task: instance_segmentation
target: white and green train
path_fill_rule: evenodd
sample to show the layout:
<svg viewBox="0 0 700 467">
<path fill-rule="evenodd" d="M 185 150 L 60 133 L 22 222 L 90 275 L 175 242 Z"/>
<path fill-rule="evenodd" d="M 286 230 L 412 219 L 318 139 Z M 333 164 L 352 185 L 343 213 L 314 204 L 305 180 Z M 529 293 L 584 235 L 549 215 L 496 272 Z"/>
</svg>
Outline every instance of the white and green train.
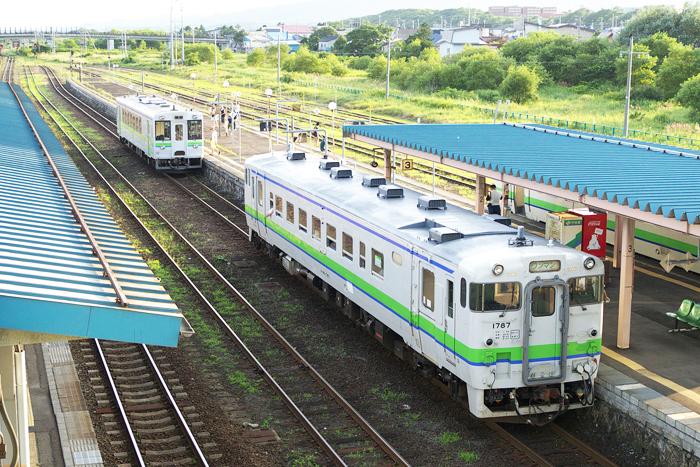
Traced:
<svg viewBox="0 0 700 467">
<path fill-rule="evenodd" d="M 635 228 L 635 250 L 638 254 L 661 261 L 667 258 L 673 259 L 685 259 L 687 253 L 697 258 L 700 250 L 700 238 L 643 222 L 637 222 Z M 547 213 L 566 211 L 573 208 L 586 207 L 582 204 L 527 189 L 517 188 L 510 192 L 510 204 L 511 210 L 530 219 L 546 223 Z M 607 242 L 614 245 L 616 224 L 614 215 L 609 215 L 607 223 Z M 700 263 L 695 263 L 690 266 L 690 271 L 700 274 Z M 578 244 L 572 244 L 568 246 L 576 248 Z"/>
<path fill-rule="evenodd" d="M 117 121 L 118 133 L 121 141 L 146 158 L 149 164 L 157 170 L 175 171 L 201 168 L 203 156 L 203 121 L 201 112 L 185 108 L 156 96 L 132 95 L 117 98 Z"/>
<path fill-rule="evenodd" d="M 388 185 L 382 177 L 358 174 L 327 159 L 308 158 L 302 153 L 273 153 L 245 159 L 245 206 L 251 241 L 280 259 L 288 272 L 305 277 L 383 343 L 427 373 L 433 373 L 446 383 L 456 397 L 467 397 L 470 412 L 480 418 L 552 417 L 559 412 L 591 405 L 601 350 L 603 262 L 591 256 L 509 227 L 507 218 L 489 218 L 399 186 Z"/>
</svg>

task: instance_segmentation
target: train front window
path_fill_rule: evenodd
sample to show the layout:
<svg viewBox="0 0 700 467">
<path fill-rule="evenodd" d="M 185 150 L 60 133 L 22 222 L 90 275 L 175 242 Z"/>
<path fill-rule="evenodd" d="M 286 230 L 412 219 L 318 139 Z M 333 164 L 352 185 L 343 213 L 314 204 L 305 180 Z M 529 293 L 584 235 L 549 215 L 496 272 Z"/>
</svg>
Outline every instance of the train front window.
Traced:
<svg viewBox="0 0 700 467">
<path fill-rule="evenodd" d="M 570 305 L 575 306 L 582 306 L 601 303 L 602 301 L 602 289 L 603 283 L 602 276 L 588 276 L 569 279 L 568 283 L 569 291 Z"/>
<path fill-rule="evenodd" d="M 471 283 L 469 289 L 469 301 L 470 309 L 477 312 L 492 311 L 503 311 L 519 309 L 520 307 L 521 288 L 520 283 L 514 282 L 505 282 L 503 283 L 493 283 L 487 284 Z"/>
<path fill-rule="evenodd" d="M 188 120 L 188 140 L 202 140 L 202 120 Z"/>
<path fill-rule="evenodd" d="M 178 124 L 176 125 L 175 126 L 175 140 L 178 141 L 182 141 L 184 137 L 184 133 L 183 126 L 182 124 Z"/>
<path fill-rule="evenodd" d="M 556 291 L 555 287 L 549 286 L 544 286 L 542 287 L 537 287 L 532 290 L 531 307 L 531 312 L 533 317 L 544 317 L 553 315 L 555 311 L 556 299 Z"/>
<path fill-rule="evenodd" d="M 156 141 L 171 141 L 171 121 L 155 121 L 155 137 Z"/>
</svg>

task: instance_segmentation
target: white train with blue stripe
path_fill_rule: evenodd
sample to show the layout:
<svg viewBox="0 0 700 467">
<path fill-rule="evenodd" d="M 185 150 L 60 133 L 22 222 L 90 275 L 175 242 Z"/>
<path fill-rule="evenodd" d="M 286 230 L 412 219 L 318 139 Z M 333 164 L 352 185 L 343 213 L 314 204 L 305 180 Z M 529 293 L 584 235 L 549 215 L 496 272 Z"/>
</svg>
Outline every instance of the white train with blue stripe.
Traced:
<svg viewBox="0 0 700 467">
<path fill-rule="evenodd" d="M 427 373 L 436 373 L 456 397 L 467 397 L 471 413 L 480 418 L 544 417 L 548 420 L 561 411 L 591 405 L 601 350 L 603 265 L 598 259 L 530 235 L 507 225 L 507 219 L 482 217 L 437 199 L 389 184 L 374 176 L 364 176 L 329 160 L 307 158 L 301 154 L 272 153 L 246 159 L 245 206 L 252 241 L 279 257 L 289 272 L 306 276 L 383 343 Z"/>
</svg>

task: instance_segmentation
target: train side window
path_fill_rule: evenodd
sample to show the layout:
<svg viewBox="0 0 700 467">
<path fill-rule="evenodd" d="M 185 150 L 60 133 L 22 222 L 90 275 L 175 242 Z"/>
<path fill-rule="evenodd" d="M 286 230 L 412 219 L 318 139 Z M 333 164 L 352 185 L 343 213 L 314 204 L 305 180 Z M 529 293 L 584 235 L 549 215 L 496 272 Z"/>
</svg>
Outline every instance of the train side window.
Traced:
<svg viewBox="0 0 700 467">
<path fill-rule="evenodd" d="M 312 238 L 319 240 L 321 239 L 321 223 L 320 219 L 315 216 L 312 216 Z"/>
<path fill-rule="evenodd" d="M 259 207 L 263 207 L 264 200 L 263 199 L 263 190 L 262 181 L 258 179 L 257 184 L 257 191 L 258 203 Z"/>
<path fill-rule="evenodd" d="M 353 262 L 353 257 L 354 249 L 353 251 L 354 244 L 353 237 L 344 232 L 343 231 L 342 236 L 342 256 L 349 260 Z"/>
<path fill-rule="evenodd" d="M 299 230 L 304 231 L 302 232 L 307 232 L 307 212 L 299 207 L 298 213 L 299 223 Z"/>
<path fill-rule="evenodd" d="M 466 279 L 462 278 L 460 281 L 460 304 L 462 308 L 466 308 L 467 304 L 467 284 Z"/>
<path fill-rule="evenodd" d="M 336 228 L 332 225 L 327 223 L 326 228 L 326 243 L 327 247 L 336 250 Z"/>
<path fill-rule="evenodd" d="M 372 264 L 371 269 L 374 274 L 382 278 L 383 278 L 384 274 L 384 254 L 374 249 L 371 250 L 372 256 Z"/>
<path fill-rule="evenodd" d="M 453 319 L 454 315 L 454 284 L 452 280 L 447 280 L 447 302 L 448 300 L 447 307 L 448 317 Z"/>
<path fill-rule="evenodd" d="M 283 204 L 283 200 L 281 196 L 275 196 L 275 212 L 276 216 L 281 217 L 282 217 Z"/>
<path fill-rule="evenodd" d="M 423 306 L 431 311 L 435 310 L 434 309 L 435 283 L 435 277 L 433 272 L 427 269 L 423 268 L 422 271 L 422 302 Z"/>
<path fill-rule="evenodd" d="M 291 202 L 287 201 L 286 206 L 286 220 L 294 225 L 295 221 L 295 206 Z"/>
<path fill-rule="evenodd" d="M 158 141 L 171 141 L 171 122 L 167 121 L 155 121 L 155 139 Z"/>
<path fill-rule="evenodd" d="M 269 198 L 269 206 L 270 210 L 272 210 L 274 206 L 274 195 L 271 191 L 270 193 Z"/>
<path fill-rule="evenodd" d="M 188 140 L 202 140 L 202 120 L 188 120 Z"/>
<path fill-rule="evenodd" d="M 366 267 L 366 247 L 364 242 L 359 242 L 359 265 L 362 269 Z"/>
</svg>

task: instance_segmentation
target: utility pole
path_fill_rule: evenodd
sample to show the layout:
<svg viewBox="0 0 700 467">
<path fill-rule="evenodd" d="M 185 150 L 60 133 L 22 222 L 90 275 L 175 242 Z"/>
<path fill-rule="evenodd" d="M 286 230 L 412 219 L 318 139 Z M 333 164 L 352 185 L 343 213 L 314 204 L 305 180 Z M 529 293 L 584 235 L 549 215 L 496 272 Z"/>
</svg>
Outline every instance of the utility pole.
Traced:
<svg viewBox="0 0 700 467">
<path fill-rule="evenodd" d="M 175 69 L 175 61 L 174 63 L 175 58 L 174 54 L 175 52 L 174 41 L 173 18 L 173 4 L 171 0 L 170 17 L 170 69 L 173 70 Z"/>
<path fill-rule="evenodd" d="M 184 67 L 185 61 L 185 43 L 184 22 L 184 18 L 183 5 L 181 1 L 181 62 Z"/>
<path fill-rule="evenodd" d="M 385 99 L 389 99 L 390 85 L 390 73 L 391 51 L 391 45 L 394 33 L 393 31 L 389 38 L 387 45 L 387 63 L 386 80 L 385 95 Z"/>
<path fill-rule="evenodd" d="M 281 95 L 281 36 L 284 25 L 283 23 L 278 23 L 279 31 L 278 30 L 277 51 L 277 77 L 278 91 L 278 95 Z"/>
<path fill-rule="evenodd" d="M 218 52 L 217 39 L 217 32 L 215 28 L 214 33 L 214 59 L 215 77 L 215 81 L 218 85 L 218 57 L 217 50 Z"/>
<path fill-rule="evenodd" d="M 627 84 L 626 89 L 626 97 L 624 119 L 624 137 L 628 137 L 629 127 L 629 119 L 631 103 L 632 71 L 633 73 L 633 58 L 635 55 L 642 56 L 647 56 L 648 52 L 634 52 L 634 41 L 632 36 L 630 36 L 629 43 L 629 48 L 627 52 L 620 52 L 620 56 L 627 54 L 628 56 Z"/>
</svg>

